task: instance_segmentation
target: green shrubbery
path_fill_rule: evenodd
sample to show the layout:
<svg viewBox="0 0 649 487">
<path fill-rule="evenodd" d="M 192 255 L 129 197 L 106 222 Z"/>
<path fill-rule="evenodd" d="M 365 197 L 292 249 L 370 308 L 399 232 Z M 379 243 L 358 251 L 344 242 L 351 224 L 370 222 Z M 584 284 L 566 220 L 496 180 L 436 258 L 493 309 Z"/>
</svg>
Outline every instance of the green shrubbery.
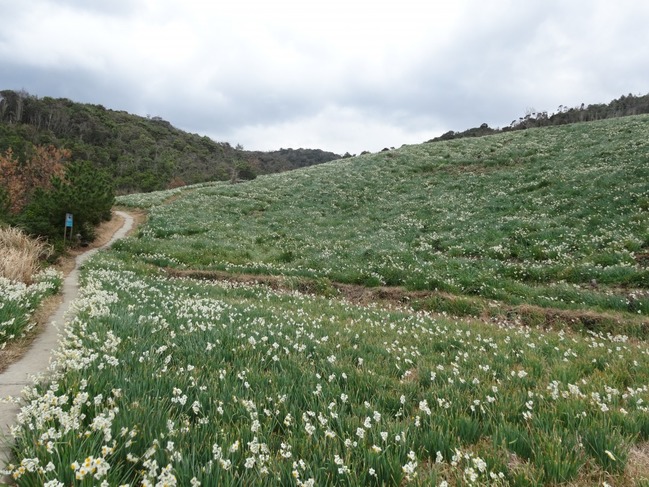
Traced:
<svg viewBox="0 0 649 487">
<path fill-rule="evenodd" d="M 0 175 L 0 203 L 3 211 L 0 215 L 0 221 L 20 227 L 30 234 L 45 237 L 55 243 L 63 238 L 66 214 L 71 213 L 74 219 L 72 232 L 83 241 L 92 240 L 95 228 L 100 222 L 110 219 L 114 198 L 114 190 L 112 182 L 105 172 L 97 169 L 87 161 L 67 162 L 71 152 L 57 149 L 52 146 L 45 147 L 35 146 L 25 154 L 15 156 L 11 150 L 6 151 L 0 158 L 0 167 L 3 171 Z"/>
<path fill-rule="evenodd" d="M 213 180 L 229 180 L 238 163 L 244 166 L 238 177 L 244 180 L 253 179 L 252 175 L 284 171 L 337 159 L 339 155 L 316 149 L 282 149 L 272 152 L 247 152 L 240 146 L 232 147 L 228 142 L 216 142 L 207 137 L 188 133 L 178 129 L 159 117 L 142 117 L 96 105 L 77 103 L 67 99 L 40 98 L 21 91 L 1 90 L 0 95 L 0 153 L 11 147 L 18 153 L 22 153 L 32 145 L 53 145 L 71 150 L 73 161 L 91 161 L 95 168 L 103 170 L 110 176 L 117 191 L 122 193 L 154 191 Z"/>
<path fill-rule="evenodd" d="M 51 190 L 37 190 L 32 199 L 22 212 L 15 218 L 15 222 L 33 234 L 45 236 L 51 239 L 57 239 L 61 237 L 66 213 L 73 214 L 74 221 L 73 232 L 83 241 L 93 241 L 95 228 L 100 222 L 111 219 L 111 211 L 114 201 L 114 193 L 111 180 L 103 172 L 98 171 L 85 161 L 67 166 L 63 179 L 54 179 Z"/>
</svg>

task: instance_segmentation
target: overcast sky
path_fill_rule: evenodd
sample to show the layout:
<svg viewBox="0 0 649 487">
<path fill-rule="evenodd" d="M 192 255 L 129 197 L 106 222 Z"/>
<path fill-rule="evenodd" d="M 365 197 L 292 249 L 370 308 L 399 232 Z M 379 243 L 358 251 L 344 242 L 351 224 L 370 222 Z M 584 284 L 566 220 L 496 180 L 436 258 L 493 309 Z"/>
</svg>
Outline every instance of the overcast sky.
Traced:
<svg viewBox="0 0 649 487">
<path fill-rule="evenodd" d="M 142 115 L 160 116 L 178 128 L 252 150 L 273 150 L 282 148 L 318 148 L 342 154 L 422 142 L 449 130 L 462 130 L 485 122 L 494 127 L 507 125 L 530 109 L 552 112 L 559 106 L 607 102 L 624 94 L 649 94 L 649 1 L 643 0 L 246 0 L 215 1 L 185 0 L 0 0 L 0 89 L 24 89 L 35 96 L 63 97 Z"/>
</svg>

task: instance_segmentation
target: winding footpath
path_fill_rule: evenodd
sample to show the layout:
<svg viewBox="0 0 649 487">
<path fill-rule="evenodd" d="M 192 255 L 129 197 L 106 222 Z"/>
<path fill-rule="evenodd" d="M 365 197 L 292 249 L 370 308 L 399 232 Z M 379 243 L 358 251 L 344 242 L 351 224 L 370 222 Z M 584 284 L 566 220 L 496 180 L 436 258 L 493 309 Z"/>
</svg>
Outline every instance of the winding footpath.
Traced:
<svg viewBox="0 0 649 487">
<path fill-rule="evenodd" d="M 10 397 L 19 397 L 24 387 L 33 384 L 33 377 L 46 372 L 50 363 L 51 353 L 58 345 L 59 337 L 59 331 L 63 329 L 64 320 L 71 304 L 77 297 L 79 289 L 79 270 L 83 263 L 95 253 L 110 246 L 116 241 L 126 236 L 133 226 L 134 220 L 132 216 L 124 212 L 119 211 L 115 213 L 125 219 L 121 228 L 115 232 L 110 241 L 102 246 L 77 255 L 74 269 L 65 279 L 63 285 L 63 302 L 52 316 L 44 330 L 34 341 L 27 353 L 18 361 L 9 366 L 0 376 L 0 399 Z M 10 461 L 10 429 L 19 411 L 19 405 L 12 402 L 0 402 L 0 467 L 4 467 Z"/>
</svg>

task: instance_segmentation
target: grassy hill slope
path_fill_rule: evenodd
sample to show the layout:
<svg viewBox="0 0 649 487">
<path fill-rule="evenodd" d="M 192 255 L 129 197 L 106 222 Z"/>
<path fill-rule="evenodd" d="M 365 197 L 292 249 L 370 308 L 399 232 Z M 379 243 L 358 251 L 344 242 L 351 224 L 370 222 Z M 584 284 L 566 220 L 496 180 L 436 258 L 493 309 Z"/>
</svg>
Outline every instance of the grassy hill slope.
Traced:
<svg viewBox="0 0 649 487">
<path fill-rule="evenodd" d="M 316 149 L 284 149 L 270 152 L 246 151 L 225 142 L 216 142 L 207 137 L 188 133 L 178 129 L 159 117 L 144 117 L 109 109 L 99 105 L 77 103 L 67 99 L 41 98 L 22 92 L 3 90 L 0 94 L 0 153 L 10 148 L 21 156 L 29 152 L 32 144 L 50 144 L 72 150 L 72 160 L 88 160 L 98 167 L 105 169 L 115 182 L 115 186 L 121 193 L 147 191 L 206 181 L 230 179 L 234 168 L 244 166 L 260 174 L 279 172 L 320 163 L 338 158 L 336 154 Z"/>
<path fill-rule="evenodd" d="M 649 312 L 649 226 L 649 116 L 633 117 L 419 145 L 334 162 L 304 170 L 261 178 L 242 185 L 213 184 L 182 193 L 172 203 L 152 206 L 148 224 L 138 240 L 129 244 L 129 252 L 156 255 L 148 260 L 160 265 L 236 272 L 296 275 L 372 286 L 387 285 L 442 292 L 504 302 L 565 309 L 612 310 L 646 316 Z M 121 199 L 122 204 L 146 204 L 140 195 Z"/>
<path fill-rule="evenodd" d="M 647 286 L 647 116 L 634 118 L 422 145 L 331 163 L 235 185 L 216 183 L 121 198 L 121 203 L 148 208 L 150 218 L 138 233 L 90 259 L 82 269 L 82 288 L 51 372 L 38 386 L 29 388 L 15 432 L 15 463 L 6 469 L 19 485 L 73 485 L 76 481 L 123 485 L 373 485 L 377 486 L 480 485 L 646 486 L 649 481 L 649 353 L 646 340 Z M 635 328 L 580 332 L 513 325 L 506 314 L 490 321 L 436 315 L 407 307 L 359 306 L 335 296 L 335 280 L 368 285 L 401 284 L 433 299 L 458 300 L 490 309 L 534 303 L 556 307 L 560 312 L 599 316 L 603 310 Z M 298 292 L 303 283 L 316 294 Z"/>
</svg>

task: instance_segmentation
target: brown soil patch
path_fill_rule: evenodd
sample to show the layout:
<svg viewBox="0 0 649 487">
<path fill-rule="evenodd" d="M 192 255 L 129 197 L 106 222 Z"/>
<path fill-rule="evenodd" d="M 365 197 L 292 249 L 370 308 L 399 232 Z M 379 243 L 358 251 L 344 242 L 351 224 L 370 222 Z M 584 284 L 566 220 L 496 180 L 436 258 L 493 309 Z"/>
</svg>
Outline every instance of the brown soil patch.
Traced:
<svg viewBox="0 0 649 487">
<path fill-rule="evenodd" d="M 172 277 L 208 280 L 217 280 L 247 284 L 261 284 L 277 290 L 297 290 L 304 293 L 319 294 L 316 281 L 308 278 L 289 278 L 282 276 L 243 274 L 232 274 L 225 271 L 183 270 L 171 268 L 165 268 L 166 274 Z M 412 299 L 425 297 L 428 293 L 423 291 L 419 292 L 410 292 L 400 288 L 381 287 L 369 288 L 362 286 L 337 283 L 332 283 L 332 288 L 337 292 L 339 296 L 354 304 L 365 305 L 376 303 L 400 306 L 409 303 Z"/>
<path fill-rule="evenodd" d="M 638 265 L 644 267 L 649 267 L 649 252 L 641 252 L 635 254 L 635 259 Z"/>
<path fill-rule="evenodd" d="M 408 291 L 402 288 L 396 287 L 380 287 L 368 288 L 363 286 L 337 283 L 332 284 L 346 299 L 355 304 L 364 305 L 376 302 L 388 303 L 394 306 L 400 306 L 407 305 L 415 301 L 425 299 L 434 294 L 443 294 L 424 291 Z"/>
<path fill-rule="evenodd" d="M 66 276 L 74 269 L 76 256 L 81 254 L 88 250 L 100 247 L 108 242 L 114 234 L 124 224 L 124 219 L 118 215 L 113 210 L 111 220 L 102 223 L 97 227 L 95 240 L 88 245 L 70 248 L 67 253 L 59 258 L 55 267 Z M 132 234 L 140 224 L 146 220 L 146 213 L 139 211 L 135 211 L 119 208 L 119 210 L 130 214 L 134 220 L 134 224 L 128 235 Z"/>
<path fill-rule="evenodd" d="M 285 278 L 278 276 L 243 274 L 233 274 L 223 271 L 187 270 L 182 270 L 171 268 L 163 269 L 167 275 L 177 278 L 185 278 L 218 281 L 216 280 L 247 284 L 262 284 L 274 289 L 288 289 Z"/>
<path fill-rule="evenodd" d="M 314 280 L 307 278 L 289 278 L 282 276 L 243 274 L 232 274 L 225 271 L 183 270 L 166 267 L 165 272 L 172 277 L 187 278 L 207 280 L 219 280 L 247 284 L 261 284 L 277 290 L 296 290 L 306 293 L 318 294 L 318 286 Z M 370 288 L 359 285 L 332 283 L 332 288 L 337 292 L 339 296 L 354 304 L 363 305 L 368 305 L 372 303 L 380 303 L 384 305 L 402 306 L 409 303 L 415 299 L 422 299 L 431 295 L 428 291 L 408 291 L 402 288 L 392 287 L 378 287 Z"/>
<path fill-rule="evenodd" d="M 627 474 L 631 479 L 649 481 L 649 442 L 645 442 L 640 444 L 635 445 L 631 448 L 627 462 Z"/>
<path fill-rule="evenodd" d="M 649 334 L 649 322 L 646 318 L 610 312 L 603 313 L 587 310 L 566 310 L 527 305 L 509 305 L 505 303 L 498 303 L 475 296 L 458 296 L 437 291 L 412 291 L 399 287 L 375 287 L 369 288 L 361 285 L 330 283 L 330 289 L 334 294 L 354 304 L 365 306 L 373 304 L 389 308 L 409 308 L 457 318 L 478 319 L 484 322 L 496 323 L 514 326 L 527 326 L 546 329 L 562 329 L 587 330 L 615 334 L 626 334 L 633 338 L 645 339 Z M 313 294 L 324 294 L 322 288 L 315 279 L 265 275 L 233 274 L 223 271 L 185 270 L 166 268 L 164 272 L 173 277 L 183 277 L 208 280 L 220 280 L 241 283 L 266 285 L 273 289 L 293 290 Z M 466 312 L 461 313 L 463 308 L 453 305 L 458 302 L 471 304 Z"/>
<path fill-rule="evenodd" d="M 417 368 L 412 368 L 403 373 L 401 381 L 404 382 L 408 382 L 415 383 L 419 381 L 419 372 Z"/>
</svg>

